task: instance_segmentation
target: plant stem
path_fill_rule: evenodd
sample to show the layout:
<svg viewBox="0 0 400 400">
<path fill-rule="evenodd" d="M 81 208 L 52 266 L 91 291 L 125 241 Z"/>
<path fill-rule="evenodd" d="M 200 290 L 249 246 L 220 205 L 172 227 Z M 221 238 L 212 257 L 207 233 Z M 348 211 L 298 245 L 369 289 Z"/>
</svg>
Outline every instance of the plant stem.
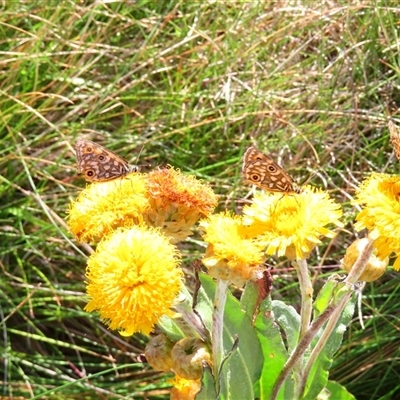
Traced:
<svg viewBox="0 0 400 400">
<path fill-rule="evenodd" d="M 311 342 L 314 338 L 322 326 L 330 317 L 334 309 L 332 306 L 329 306 L 317 319 L 313 321 L 308 330 L 300 341 L 298 345 L 287 361 L 280 374 L 279 375 L 271 393 L 270 400 L 275 400 L 283 383 L 284 383 L 294 367 L 301 359 Z"/>
<path fill-rule="evenodd" d="M 360 276 L 363 272 L 372 254 L 373 250 L 373 246 L 374 240 L 368 238 L 368 243 L 361 253 L 360 254 L 357 260 L 354 264 L 346 279 L 345 278 L 345 282 L 352 284 L 356 283 Z"/>
<path fill-rule="evenodd" d="M 347 303 L 350 299 L 354 291 L 350 291 L 342 298 L 341 298 L 337 304 L 333 304 L 334 308 L 332 315 L 316 345 L 312 351 L 309 359 L 301 375 L 301 378 L 299 394 L 303 395 L 308 377 L 311 369 L 319 355 L 325 346 L 329 338 L 336 327 L 340 317 Z M 373 251 L 373 240 L 370 239 L 367 245 L 360 254 L 344 282 L 352 286 L 358 279 L 364 270 Z M 333 298 L 333 303 L 336 301 Z"/>
<path fill-rule="evenodd" d="M 299 259 L 292 262 L 292 266 L 296 269 L 298 276 L 301 293 L 301 320 L 299 336 L 299 341 L 303 338 L 306 332 L 308 331 L 310 324 L 312 312 L 312 307 L 313 289 L 308 269 L 307 262 L 305 259 Z"/>
<path fill-rule="evenodd" d="M 310 371 L 316 360 L 336 326 L 339 319 L 347 303 L 350 299 L 354 291 L 349 291 L 340 301 L 337 305 L 333 305 L 331 314 L 327 324 L 320 338 L 315 346 L 305 367 L 301 375 L 301 379 L 299 384 L 298 391 L 299 398 L 301 398 L 304 392 Z"/>
<path fill-rule="evenodd" d="M 213 365 L 213 369 L 216 386 L 216 391 L 218 394 L 219 388 L 219 371 L 223 358 L 224 354 L 223 349 L 223 319 L 229 281 L 218 279 L 217 282 L 214 303 L 213 321 L 212 334 L 212 343 Z"/>
<path fill-rule="evenodd" d="M 184 322 L 188 325 L 186 327 L 184 323 L 178 325 L 187 336 L 194 336 L 197 334 L 203 341 L 208 342 L 209 340 L 209 335 L 203 323 L 198 315 L 190 308 L 186 307 L 186 305 L 178 304 L 175 307 L 176 311 L 180 313 Z"/>
</svg>

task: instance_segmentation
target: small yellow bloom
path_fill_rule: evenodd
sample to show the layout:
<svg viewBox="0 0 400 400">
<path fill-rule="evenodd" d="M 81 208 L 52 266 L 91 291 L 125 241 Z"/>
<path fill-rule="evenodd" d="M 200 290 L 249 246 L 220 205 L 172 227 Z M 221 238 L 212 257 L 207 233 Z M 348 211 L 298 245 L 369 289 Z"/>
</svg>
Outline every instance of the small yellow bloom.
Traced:
<svg viewBox="0 0 400 400">
<path fill-rule="evenodd" d="M 386 174 L 372 173 L 369 178 L 362 182 L 357 192 L 355 203 L 363 206 L 363 210 L 358 214 L 355 226 L 357 230 L 367 229 L 371 238 L 375 240 L 374 245 L 377 251 L 376 256 L 383 260 L 394 251 L 396 258 L 394 265 L 394 270 L 400 270 L 400 177 Z"/>
<path fill-rule="evenodd" d="M 376 255 L 372 254 L 368 262 L 358 280 L 360 281 L 371 282 L 377 280 L 385 272 L 389 262 L 388 257 L 384 260 L 379 259 Z M 367 238 L 358 239 L 351 244 L 347 249 L 344 257 L 341 262 L 341 268 L 349 273 L 360 255 L 369 242 Z"/>
<path fill-rule="evenodd" d="M 182 272 L 179 267 L 179 259 L 177 251 L 168 239 L 155 229 L 144 226 L 135 226 L 128 229 L 121 228 L 99 243 L 95 253 L 89 258 L 86 276 L 88 280 L 87 290 L 90 300 L 85 309 L 90 312 L 95 310 L 99 311 L 101 317 L 111 328 L 120 330 L 122 335 L 131 335 L 136 332 L 141 332 L 148 335 L 162 315 L 175 316 L 170 309 L 180 291 Z"/>
<path fill-rule="evenodd" d="M 173 384 L 174 386 L 171 391 L 170 396 L 170 400 L 195 400 L 196 395 L 200 391 L 201 387 L 201 379 L 195 380 L 188 380 L 177 375 L 176 374 Z"/>
<path fill-rule="evenodd" d="M 330 199 L 328 193 L 311 187 L 305 187 L 300 194 L 293 194 L 269 193 L 263 192 L 255 194 L 252 205 L 244 207 L 243 214 L 243 220 L 252 236 L 257 236 L 266 246 L 266 253 L 270 255 L 277 253 L 278 257 L 285 255 L 291 259 L 306 259 L 315 246 L 319 243 L 322 236 L 331 237 L 335 236 L 334 232 L 326 228 L 329 223 L 338 226 L 343 226 L 338 219 L 343 215 L 340 206 Z"/>
<path fill-rule="evenodd" d="M 211 366 L 211 357 L 208 349 L 203 341 L 199 338 L 187 337 L 177 342 L 174 346 L 171 353 L 173 365 L 173 371 L 180 376 L 186 379 L 196 380 L 201 378 L 203 373 L 203 362 Z"/>
<path fill-rule="evenodd" d="M 261 269 L 260 265 L 266 260 L 263 254 L 264 245 L 253 238 L 250 238 L 247 233 L 247 228 L 243 226 L 241 216 L 231 216 L 227 213 L 223 213 L 213 215 L 207 220 L 201 221 L 200 225 L 205 231 L 203 238 L 209 244 L 207 248 L 206 253 L 202 261 L 208 270 L 208 273 L 215 278 L 229 281 L 238 286 L 243 286 L 248 280 L 256 278 Z"/>
<path fill-rule="evenodd" d="M 210 186 L 199 181 L 194 176 L 184 175 L 178 170 L 170 168 L 163 169 L 156 169 L 148 174 L 147 186 L 149 195 L 150 209 L 144 214 L 144 220 L 149 226 L 160 227 L 165 235 L 171 238 L 172 242 L 177 242 L 183 240 L 188 236 L 192 234 L 191 228 L 201 217 L 210 215 L 213 211 L 217 204 L 218 199 L 212 190 Z"/>
<path fill-rule="evenodd" d="M 70 205 L 68 223 L 71 232 L 76 236 L 79 241 L 89 242 L 94 241 L 98 241 L 119 227 L 128 227 L 143 221 L 142 214 L 149 208 L 149 204 L 145 182 L 145 178 L 143 174 L 134 173 L 122 178 L 109 181 L 96 183 L 88 185 L 79 195 L 76 201 Z"/>
</svg>

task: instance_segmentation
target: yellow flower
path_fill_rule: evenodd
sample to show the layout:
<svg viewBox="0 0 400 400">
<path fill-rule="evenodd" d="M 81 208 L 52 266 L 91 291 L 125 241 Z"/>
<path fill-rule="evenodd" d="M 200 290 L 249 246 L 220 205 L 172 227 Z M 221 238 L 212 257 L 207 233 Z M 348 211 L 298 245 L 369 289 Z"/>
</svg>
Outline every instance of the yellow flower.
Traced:
<svg viewBox="0 0 400 400">
<path fill-rule="evenodd" d="M 209 186 L 200 182 L 193 176 L 185 176 L 178 170 L 170 168 L 156 169 L 148 174 L 147 186 L 149 194 L 149 200 L 151 207 L 144 215 L 144 220 L 149 226 L 160 227 L 165 235 L 170 237 L 172 242 L 177 242 L 192 234 L 191 228 L 197 221 L 200 217 L 210 215 L 213 211 L 217 204 L 217 197 Z"/>
<path fill-rule="evenodd" d="M 200 182 L 193 176 L 186 176 L 171 168 L 153 170 L 148 174 L 131 174 L 123 178 L 89 185 L 70 206 L 68 224 L 72 233 L 76 236 L 79 241 L 98 241 L 119 227 L 128 227 L 145 222 L 150 226 L 160 228 L 164 234 L 170 238 L 171 242 L 177 242 L 184 239 L 192 233 L 190 229 L 200 217 L 210 215 L 213 211 L 217 204 L 217 197 L 209 186 Z"/>
<path fill-rule="evenodd" d="M 300 194 L 293 194 L 269 193 L 263 192 L 255 194 L 252 205 L 244 207 L 243 214 L 243 220 L 252 236 L 256 236 L 266 245 L 266 253 L 270 255 L 277 253 L 278 257 L 285 255 L 291 259 L 306 259 L 315 246 L 319 243 L 322 236 L 331 237 L 335 236 L 334 232 L 325 227 L 329 224 L 342 225 L 339 220 L 342 214 L 340 206 L 333 201 L 325 191 L 306 186 Z"/>
<path fill-rule="evenodd" d="M 144 226 L 136 226 L 129 229 L 120 228 L 106 239 L 100 242 L 94 254 L 89 258 L 86 276 L 88 280 L 87 290 L 90 300 L 85 309 L 90 312 L 95 310 L 99 311 L 101 317 L 111 328 L 120 330 L 122 335 L 131 335 L 136 332 L 141 332 L 148 335 L 162 315 L 174 316 L 170 309 L 181 288 L 182 271 L 180 270 L 178 253 L 168 239 L 155 229 Z"/>
<path fill-rule="evenodd" d="M 379 259 L 375 254 L 372 254 L 367 263 L 362 273 L 358 279 L 360 281 L 371 282 L 377 280 L 385 272 L 389 262 L 388 257 L 383 260 Z M 360 255 L 368 244 L 368 238 L 364 238 L 362 239 L 358 239 L 351 244 L 347 249 L 344 257 L 341 261 L 341 268 L 349 273 Z"/>
<path fill-rule="evenodd" d="M 201 379 L 195 380 L 188 380 L 176 375 L 173 383 L 174 387 L 172 388 L 170 396 L 170 400 L 195 400 L 196 395 L 200 391 L 201 387 Z"/>
<path fill-rule="evenodd" d="M 372 173 L 370 177 L 363 181 L 357 192 L 355 203 L 364 206 L 363 210 L 358 214 L 355 226 L 356 230 L 368 229 L 370 238 L 375 240 L 374 247 L 377 251 L 376 256 L 383 260 L 393 252 L 395 253 L 396 257 L 394 264 L 394 270 L 400 270 L 400 177 L 376 173 Z"/>
<path fill-rule="evenodd" d="M 123 178 L 109 181 L 96 183 L 88 185 L 80 194 L 75 202 L 70 205 L 68 223 L 71 232 L 76 236 L 78 240 L 87 242 L 94 241 L 98 241 L 119 227 L 128 227 L 143 221 L 142 214 L 149 208 L 149 204 L 145 182 L 145 178 L 144 174 L 132 173 Z"/>
<path fill-rule="evenodd" d="M 264 245 L 253 238 L 249 238 L 246 227 L 243 227 L 241 216 L 231 216 L 227 213 L 222 213 L 213 215 L 207 220 L 201 221 L 200 225 L 205 231 L 203 237 L 205 241 L 209 243 L 203 261 L 210 275 L 217 279 L 227 280 L 238 286 L 243 286 L 248 280 L 256 278 L 258 273 L 261 269 L 260 265 L 265 261 L 263 250 Z"/>
</svg>

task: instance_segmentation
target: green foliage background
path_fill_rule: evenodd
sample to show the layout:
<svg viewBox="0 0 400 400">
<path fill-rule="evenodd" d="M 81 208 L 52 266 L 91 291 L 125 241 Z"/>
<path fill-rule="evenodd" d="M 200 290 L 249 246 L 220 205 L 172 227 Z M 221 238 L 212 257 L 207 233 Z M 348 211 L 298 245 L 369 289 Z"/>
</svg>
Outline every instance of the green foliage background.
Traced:
<svg viewBox="0 0 400 400">
<path fill-rule="evenodd" d="M 357 235 L 352 227 L 357 210 L 350 205 L 356 186 L 372 171 L 397 173 L 400 167 L 390 147 L 387 125 L 388 115 L 399 125 L 399 31 L 400 9 L 396 2 L 324 2 L 189 2 L 171 1 L 153 2 L 141 0 L 133 2 L 39 1 L 4 2 L 0 4 L 0 264 L 0 308 L 2 339 L 0 346 L 1 396 L 13 398 L 137 398 L 168 399 L 168 379 L 135 360 L 147 341 L 139 336 L 127 339 L 107 330 L 97 317 L 82 311 L 85 304 L 84 279 L 86 246 L 75 242 L 64 225 L 68 204 L 85 184 L 76 172 L 73 145 L 77 137 L 83 134 L 147 169 L 169 164 L 208 182 L 221 197 L 219 209 L 240 212 L 249 189 L 240 178 L 240 160 L 246 147 L 252 143 L 272 154 L 300 184 L 313 173 L 312 184 L 328 190 L 344 206 L 346 226 L 333 241 L 324 243 L 314 254 L 311 264 L 317 287 L 332 271 L 336 271 L 344 251 Z M 399 274 L 390 269 L 384 277 L 364 289 L 361 309 L 366 329 L 362 330 L 356 318 L 349 328 L 330 377 L 340 382 L 358 399 L 391 399 L 399 395 Z M 275 266 L 274 297 L 298 305 L 297 284 L 287 260 L 270 260 Z M 190 282 L 190 262 L 203 252 L 195 237 L 182 248 Z"/>
</svg>

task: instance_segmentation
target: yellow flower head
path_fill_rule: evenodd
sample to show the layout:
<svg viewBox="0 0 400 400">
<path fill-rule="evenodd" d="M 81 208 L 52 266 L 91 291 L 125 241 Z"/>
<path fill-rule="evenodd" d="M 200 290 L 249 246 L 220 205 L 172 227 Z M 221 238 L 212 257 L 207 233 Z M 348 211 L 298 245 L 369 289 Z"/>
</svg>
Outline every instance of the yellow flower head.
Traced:
<svg viewBox="0 0 400 400">
<path fill-rule="evenodd" d="M 177 375 L 176 375 L 172 385 L 175 386 L 171 389 L 170 400 L 195 400 L 196 395 L 200 391 L 201 387 L 201 379 L 195 380 L 188 380 Z"/>
<path fill-rule="evenodd" d="M 151 207 L 144 216 L 144 220 L 148 225 L 161 228 L 164 233 L 171 238 L 172 242 L 183 240 L 192 233 L 190 229 L 197 221 L 200 217 L 210 215 L 213 211 L 217 204 L 217 197 L 209 186 L 200 182 L 193 176 L 184 175 L 178 170 L 170 168 L 156 169 L 148 174 L 147 185 Z"/>
<path fill-rule="evenodd" d="M 136 332 L 141 332 L 148 335 L 162 315 L 174 316 L 170 309 L 181 288 L 182 271 L 180 270 L 178 253 L 168 239 L 155 229 L 144 226 L 135 226 L 129 229 L 120 228 L 106 239 L 100 242 L 94 254 L 89 258 L 86 276 L 88 280 L 87 293 L 91 299 L 85 308 L 88 312 L 98 310 L 101 317 L 112 329 L 119 329 L 123 335 L 130 335 Z"/>
<path fill-rule="evenodd" d="M 312 250 L 320 241 L 321 236 L 332 237 L 336 234 L 325 227 L 329 224 L 342 225 L 339 221 L 342 213 L 339 205 L 334 203 L 327 193 L 321 190 L 305 186 L 301 194 L 291 194 L 269 193 L 263 192 L 255 194 L 252 204 L 243 209 L 244 214 L 243 221 L 253 236 L 257 236 L 266 246 L 266 253 L 270 255 L 277 253 L 278 257 L 285 255 L 291 259 L 302 259 L 307 258 Z"/>
<path fill-rule="evenodd" d="M 231 216 L 227 213 L 222 213 L 213 215 L 207 220 L 201 221 L 200 225 L 205 231 L 203 238 L 209 244 L 207 248 L 203 263 L 208 270 L 209 274 L 215 278 L 229 281 L 238 286 L 243 286 L 244 283 L 251 279 L 255 278 L 260 270 L 260 266 L 264 261 L 263 249 L 264 245 L 256 240 L 248 237 L 246 227 L 243 227 L 241 216 Z"/>
<path fill-rule="evenodd" d="M 400 177 L 376 173 L 372 173 L 370 177 L 363 181 L 357 192 L 355 203 L 364 206 L 363 210 L 358 214 L 355 226 L 356 230 L 368 229 L 370 238 L 375 240 L 374 245 L 377 251 L 376 256 L 383 260 L 393 252 L 397 255 L 394 265 L 394 270 L 400 270 Z"/>
<path fill-rule="evenodd" d="M 122 178 L 109 181 L 96 183 L 88 185 L 79 195 L 76 201 L 72 202 L 69 209 L 69 215 L 68 224 L 71 231 L 77 238 L 80 241 L 88 242 L 93 241 L 98 241 L 119 227 L 127 227 L 142 222 L 142 214 L 149 208 L 149 204 L 146 194 L 145 178 L 143 174 L 134 173 Z"/>
</svg>

